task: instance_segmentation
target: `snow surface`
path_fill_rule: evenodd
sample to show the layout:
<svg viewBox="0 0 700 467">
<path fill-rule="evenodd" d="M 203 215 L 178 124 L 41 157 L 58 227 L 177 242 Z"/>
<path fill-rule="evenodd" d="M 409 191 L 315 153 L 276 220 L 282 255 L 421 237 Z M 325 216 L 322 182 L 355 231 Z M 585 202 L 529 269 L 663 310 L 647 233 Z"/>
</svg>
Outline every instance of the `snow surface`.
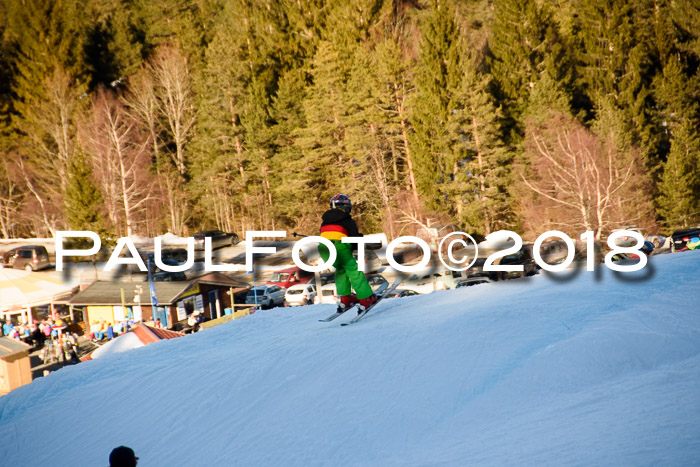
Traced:
<svg viewBox="0 0 700 467">
<path fill-rule="evenodd" d="M 122 352 L 144 346 L 143 342 L 139 339 L 137 335 L 131 332 L 123 334 L 112 340 L 107 342 L 94 351 L 93 351 L 91 355 L 93 359 L 105 357 L 104 356 Z"/>
<path fill-rule="evenodd" d="M 699 465 L 700 453 L 700 255 L 697 251 L 652 257 L 648 266 L 638 273 L 614 273 L 599 265 L 596 274 L 580 270 L 386 301 L 357 326 L 341 327 L 342 318 L 328 324 L 316 321 L 334 311 L 333 304 L 268 310 L 205 331 L 66 367 L 0 398 L 0 464 L 10 466 L 106 465 L 111 449 L 122 444 L 134 448 L 141 466 L 374 465 L 378 466 L 431 465 Z"/>
</svg>

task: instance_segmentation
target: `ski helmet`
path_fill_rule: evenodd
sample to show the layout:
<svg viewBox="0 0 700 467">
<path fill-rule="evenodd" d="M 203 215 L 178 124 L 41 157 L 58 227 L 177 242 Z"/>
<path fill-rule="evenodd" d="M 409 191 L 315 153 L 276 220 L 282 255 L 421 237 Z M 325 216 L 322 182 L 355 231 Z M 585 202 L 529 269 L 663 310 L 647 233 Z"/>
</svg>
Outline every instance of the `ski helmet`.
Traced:
<svg viewBox="0 0 700 467">
<path fill-rule="evenodd" d="M 337 194 L 330 199 L 330 205 L 331 209 L 340 209 L 350 214 L 351 208 L 351 202 L 349 197 L 343 194 Z"/>
</svg>

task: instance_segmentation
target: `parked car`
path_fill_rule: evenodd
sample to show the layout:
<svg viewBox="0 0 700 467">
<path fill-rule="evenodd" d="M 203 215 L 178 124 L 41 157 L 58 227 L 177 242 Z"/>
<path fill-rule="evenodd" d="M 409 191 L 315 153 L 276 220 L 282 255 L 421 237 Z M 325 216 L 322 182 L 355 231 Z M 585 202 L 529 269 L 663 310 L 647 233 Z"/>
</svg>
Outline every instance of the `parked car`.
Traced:
<svg viewBox="0 0 700 467">
<path fill-rule="evenodd" d="M 310 282 L 314 277 L 314 273 L 305 271 L 298 267 L 293 267 L 274 272 L 265 284 L 268 285 L 277 285 L 285 289 L 297 284 L 304 284 Z"/>
<path fill-rule="evenodd" d="M 542 243 L 540 247 L 540 255 L 543 261 L 549 265 L 557 265 L 563 263 L 566 259 L 569 251 L 566 243 L 562 240 L 550 240 Z"/>
<path fill-rule="evenodd" d="M 484 271 L 484 266 L 487 259 L 486 257 L 479 257 L 474 260 L 474 262 L 467 270 L 461 271 L 452 271 L 452 277 L 455 282 L 455 288 L 460 281 L 464 281 L 471 278 L 483 278 L 488 279 L 491 281 L 497 281 L 499 278 L 500 272 L 496 271 Z M 500 258 L 493 263 L 498 265 Z"/>
<path fill-rule="evenodd" d="M 491 274 L 495 274 L 492 272 L 487 272 L 483 270 L 484 264 L 487 258 L 476 258 L 473 264 L 465 271 L 454 271 L 453 276 L 457 281 L 466 279 L 470 277 L 484 277 L 489 278 Z"/>
<path fill-rule="evenodd" d="M 316 285 L 318 289 L 318 287 L 334 282 L 335 277 L 334 273 L 321 273 L 320 275 L 319 273 L 320 284 L 317 283 L 315 275 L 314 276 L 308 283 Z"/>
<path fill-rule="evenodd" d="M 615 240 L 615 244 L 619 247 L 631 247 L 635 245 L 638 241 L 633 237 L 628 235 L 624 235 L 619 237 Z M 611 230 L 611 234 L 622 230 L 629 231 L 633 231 L 638 233 L 643 236 L 644 236 L 642 229 L 634 226 L 630 226 L 622 228 L 616 229 Z"/>
<path fill-rule="evenodd" d="M 337 289 L 335 283 L 329 283 L 321 287 L 320 292 L 316 298 L 315 303 L 336 304 L 338 300 L 337 295 Z"/>
<path fill-rule="evenodd" d="M 446 269 L 433 272 L 426 272 L 422 274 L 411 274 L 406 280 L 401 283 L 401 288 L 415 291 L 416 293 L 423 294 L 430 293 L 434 291 L 452 289 L 456 284 L 452 274 L 454 271 Z"/>
<path fill-rule="evenodd" d="M 275 284 L 270 286 L 266 285 L 264 286 L 258 286 L 250 289 L 246 295 L 246 304 L 255 304 L 257 298 L 257 304 L 262 308 L 271 308 L 277 306 L 283 305 L 285 300 L 285 290 Z"/>
<path fill-rule="evenodd" d="M 373 291 L 375 291 L 381 286 L 386 283 L 388 287 L 388 282 L 382 275 L 376 274 L 374 274 L 366 277 L 369 284 Z"/>
<path fill-rule="evenodd" d="M 14 259 L 17 249 L 12 249 L 4 252 L 0 252 L 0 267 L 12 267 L 14 262 Z"/>
<path fill-rule="evenodd" d="M 45 247 L 41 245 L 28 245 L 14 248 L 6 252 L 2 255 L 2 261 L 4 266 L 16 269 L 24 269 L 28 271 L 36 271 L 47 268 L 51 266 L 48 253 Z"/>
<path fill-rule="evenodd" d="M 694 237 L 700 237 L 700 227 L 674 231 L 671 237 L 672 239 L 671 244 L 673 251 L 679 251 L 684 249 L 687 247 L 687 243 Z"/>
<path fill-rule="evenodd" d="M 200 250 L 204 250 L 206 237 L 211 237 L 212 249 L 216 249 L 222 247 L 236 245 L 239 241 L 238 235 L 234 233 L 228 233 L 218 230 L 209 230 L 196 233 L 194 236 L 195 249 Z"/>
<path fill-rule="evenodd" d="M 150 268 L 154 282 L 186 281 L 187 279 L 185 272 L 172 272 L 163 270 L 156 265 L 151 254 L 147 254 L 143 261 L 147 268 L 149 264 L 148 260 L 150 255 Z M 129 275 L 133 278 L 139 279 L 144 281 L 148 281 L 148 274 L 146 271 L 142 271 L 135 265 L 126 265 L 129 269 Z M 163 263 L 168 266 L 178 266 L 183 264 L 171 259 L 162 259 Z"/>
<path fill-rule="evenodd" d="M 651 242 L 653 245 L 655 249 L 659 249 L 664 245 L 666 241 L 666 237 L 661 235 L 646 235 L 644 240 Z"/>
<path fill-rule="evenodd" d="M 153 281 L 156 282 L 183 281 L 187 280 L 186 274 L 182 271 L 176 272 L 165 271 L 156 266 L 155 267 L 155 263 L 152 263 L 153 273 L 152 272 Z M 172 259 L 163 259 L 162 261 L 164 265 L 171 266 L 177 266 L 182 264 Z"/>
<path fill-rule="evenodd" d="M 161 250 L 161 257 L 163 260 L 167 259 L 172 260 L 180 264 L 185 263 L 188 258 L 188 254 L 186 249 L 182 248 L 171 248 L 169 249 L 165 249 Z"/>
<path fill-rule="evenodd" d="M 308 284 L 296 284 L 287 289 L 285 295 L 285 300 L 284 302 L 285 306 L 297 306 L 313 304 L 316 296 L 316 290 L 315 285 L 307 283 Z"/>
<path fill-rule="evenodd" d="M 525 244 L 517 253 L 501 258 L 498 264 L 503 265 L 523 265 L 523 271 L 498 271 L 496 277 L 500 280 L 522 277 L 535 275 L 537 272 L 537 266 L 532 255 L 532 245 Z"/>
<path fill-rule="evenodd" d="M 382 266 L 382 262 L 374 251 L 365 248 L 364 255 L 364 274 L 370 274 L 378 272 Z M 353 255 L 357 262 L 357 251 L 354 251 Z"/>
<path fill-rule="evenodd" d="M 412 290 L 406 289 L 396 289 L 390 293 L 386 295 L 386 298 L 400 298 L 410 296 L 419 295 L 418 293 Z"/>
<path fill-rule="evenodd" d="M 472 276 L 465 279 L 461 280 L 457 282 L 456 287 L 457 288 L 472 286 L 487 283 L 493 282 L 487 277 L 481 276 Z"/>
<path fill-rule="evenodd" d="M 657 250 L 659 248 L 665 243 L 666 237 L 659 235 L 647 235 L 643 229 L 635 226 L 630 226 L 620 229 L 615 229 L 611 232 L 614 232 L 622 230 L 633 231 L 641 234 L 645 241 L 648 241 L 652 243 Z M 616 240 L 615 244 L 620 247 L 631 247 L 636 245 L 637 241 L 631 236 L 622 236 Z"/>
</svg>

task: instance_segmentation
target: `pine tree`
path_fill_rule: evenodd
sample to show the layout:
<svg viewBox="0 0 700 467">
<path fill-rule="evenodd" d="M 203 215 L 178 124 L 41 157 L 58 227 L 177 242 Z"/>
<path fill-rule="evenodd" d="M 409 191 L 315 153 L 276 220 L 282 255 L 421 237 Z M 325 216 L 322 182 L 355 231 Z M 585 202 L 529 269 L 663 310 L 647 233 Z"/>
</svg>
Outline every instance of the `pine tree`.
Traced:
<svg viewBox="0 0 700 467">
<path fill-rule="evenodd" d="M 345 129 L 343 123 L 347 110 L 343 99 L 345 86 L 347 79 L 347 62 L 335 45 L 326 41 L 322 41 L 312 62 L 310 73 L 313 84 L 306 96 L 303 105 L 307 125 L 295 132 L 296 139 L 295 143 L 304 155 L 308 171 L 305 177 L 311 198 L 326 198 L 330 192 L 337 191 L 338 186 L 348 187 L 346 176 L 352 162 L 347 156 L 345 144 Z"/>
<path fill-rule="evenodd" d="M 660 196 L 658 197 L 659 213 L 663 218 L 663 223 L 670 231 L 688 227 L 700 222 L 700 139 L 694 126 L 686 119 L 678 124 L 671 140 L 671 149 L 664 167 L 659 186 Z"/>
<path fill-rule="evenodd" d="M 101 213 L 104 201 L 100 191 L 92 180 L 92 171 L 85 157 L 81 152 L 77 152 L 71 161 L 65 200 L 66 220 L 69 227 L 74 230 L 87 230 L 95 232 L 102 237 L 106 232 L 106 227 Z"/>
<path fill-rule="evenodd" d="M 490 77 L 480 73 L 474 59 L 464 61 L 462 81 L 458 96 L 463 105 L 452 117 L 451 124 L 453 131 L 460 136 L 455 146 L 460 149 L 459 171 L 455 180 L 456 216 L 464 227 L 471 231 L 477 231 L 486 235 L 497 230 L 512 228 L 513 220 L 512 202 L 509 191 L 512 154 L 504 144 L 502 130 L 503 117 L 500 108 L 495 107 L 490 91 Z"/>
<path fill-rule="evenodd" d="M 144 51 L 144 45 L 137 29 L 135 12 L 131 3 L 118 0 L 92 0 L 85 5 L 84 15 L 88 18 L 89 24 L 87 28 L 85 47 L 86 64 L 89 70 L 91 85 L 110 85 L 114 88 L 126 86 L 126 78 L 136 72 L 141 62 Z"/>
<path fill-rule="evenodd" d="M 654 95 L 660 120 L 660 126 L 664 129 L 665 136 L 670 139 L 673 132 L 678 123 L 685 120 L 700 124 L 700 83 L 697 76 L 690 76 L 683 63 L 677 56 L 672 56 L 665 64 L 661 72 L 654 80 Z"/>
<path fill-rule="evenodd" d="M 700 160 L 700 141 L 697 136 L 697 129 L 700 125 L 700 74 L 691 75 L 694 64 L 693 54 L 681 48 L 670 55 L 654 81 L 654 96 L 657 104 L 656 109 L 664 131 L 660 138 L 668 142 L 669 149 L 658 184 L 657 213 L 665 226 L 671 229 L 686 227 L 697 222 L 700 218 L 697 206 L 700 195 L 700 172 L 698 168 Z"/>
<path fill-rule="evenodd" d="M 386 111 L 384 106 L 389 104 L 391 109 L 395 107 L 395 102 L 391 102 L 391 89 L 383 86 L 376 71 L 379 67 L 377 56 L 364 46 L 357 46 L 355 51 L 344 97 L 347 107 L 347 115 L 342 119 L 345 130 L 345 144 L 347 156 L 353 163 L 347 168 L 352 176 L 352 186 L 348 194 L 353 198 L 353 203 L 359 204 L 362 225 L 375 230 L 383 229 L 382 220 L 386 220 L 389 226 L 393 225 L 395 218 L 395 207 L 394 200 L 396 175 L 393 174 L 395 165 L 394 157 L 398 157 L 395 150 L 399 129 L 396 125 L 394 115 Z"/>
<path fill-rule="evenodd" d="M 305 229 L 310 222 L 316 223 L 317 211 L 317 202 L 308 195 L 307 175 L 312 168 L 308 166 L 301 149 L 296 143 L 298 129 L 306 127 L 306 119 L 303 106 L 306 96 L 306 72 L 300 69 L 294 69 L 285 73 L 278 82 L 278 87 L 270 108 L 271 117 L 275 123 L 270 130 L 275 149 L 270 164 L 277 169 L 272 172 L 272 180 L 275 202 L 273 207 L 275 217 L 285 225 Z"/>
<path fill-rule="evenodd" d="M 291 26 L 284 11 L 294 11 L 296 5 L 275 1 L 264 2 L 264 9 L 254 2 L 240 0 L 227 3 L 225 13 L 216 26 L 215 39 L 208 45 L 203 76 L 198 85 L 198 96 L 200 115 L 196 145 L 200 154 L 196 176 L 191 185 L 202 199 L 216 199 L 210 182 L 214 179 L 225 178 L 230 197 L 222 205 L 222 210 L 229 212 L 233 210 L 240 212 L 240 218 L 263 223 L 274 222 L 275 188 L 272 181 L 284 165 L 272 163 L 276 149 L 275 121 L 272 115 L 272 101 L 279 87 L 279 79 L 288 69 L 296 69 L 303 62 L 309 43 Z M 225 217 L 218 215 L 217 224 Z M 217 89 L 219 93 L 212 93 L 210 89 Z"/>
<path fill-rule="evenodd" d="M 35 216 L 43 222 L 45 230 L 52 231 L 63 225 L 63 198 L 65 194 L 68 168 L 74 147 L 75 121 L 85 103 L 80 98 L 87 89 L 89 74 L 84 58 L 84 17 L 78 14 L 79 5 L 77 1 L 54 2 L 43 0 L 12 1 L 6 6 L 8 25 L 6 33 L 11 44 L 12 90 L 12 132 L 19 152 L 24 158 L 25 182 L 41 208 L 26 214 L 30 217 Z"/>
<path fill-rule="evenodd" d="M 133 15 L 132 28 L 142 39 L 145 54 L 150 54 L 161 45 L 176 45 L 183 50 L 190 60 L 197 61 L 210 39 L 207 32 L 213 30 L 213 24 L 219 20 L 224 13 L 224 5 L 232 3 L 221 0 L 209 0 L 205 2 L 190 2 L 180 3 L 169 0 L 130 0 L 129 7 Z"/>
<path fill-rule="evenodd" d="M 411 150 L 415 157 L 415 173 L 418 190 L 429 207 L 438 210 L 444 210 L 446 200 L 443 196 L 442 189 L 452 176 L 454 164 L 454 154 L 451 147 L 447 127 L 448 121 L 455 107 L 454 94 L 458 88 L 461 78 L 461 64 L 459 35 L 452 8 L 443 0 L 434 2 L 422 26 L 422 33 L 419 62 L 416 71 L 416 91 L 411 102 L 411 123 L 413 131 L 411 135 Z"/>
<path fill-rule="evenodd" d="M 405 181 L 404 190 L 410 193 L 412 202 L 415 206 L 419 206 L 419 198 L 415 173 L 415 164 L 409 140 L 410 123 L 409 118 L 408 102 L 414 89 L 414 79 L 411 66 L 402 49 L 401 38 L 394 36 L 386 39 L 378 45 L 374 52 L 376 67 L 376 101 L 374 105 L 379 107 L 384 114 L 388 125 L 387 133 L 392 136 L 390 143 L 392 149 L 393 159 L 401 176 Z"/>
<path fill-rule="evenodd" d="M 694 57 L 696 65 L 700 59 L 700 5 L 694 0 L 675 0 L 668 3 L 668 9 L 664 9 L 661 14 L 667 14 L 668 18 L 672 21 L 676 34 L 677 47 L 683 52 Z"/>
<path fill-rule="evenodd" d="M 491 53 L 488 59 L 490 70 L 504 99 L 510 116 L 522 127 L 523 123 L 521 117 L 527 106 L 537 83 L 544 79 L 556 85 L 565 94 L 567 99 L 572 100 L 573 77 L 569 48 L 559 31 L 558 26 L 546 3 L 540 3 L 534 0 L 497 0 L 494 5 L 496 13 L 488 45 Z"/>
<path fill-rule="evenodd" d="M 14 45 L 13 67 L 15 71 L 13 82 L 13 91 L 17 97 L 14 102 L 17 113 L 16 127 L 23 131 L 25 126 L 22 120 L 26 113 L 26 108 L 46 99 L 46 87 L 40 85 L 47 77 L 53 75 L 58 66 L 80 83 L 88 83 L 88 72 L 84 54 L 84 16 L 80 14 L 78 2 L 70 0 L 59 2 L 47 0 L 11 0 L 7 7 L 9 39 Z"/>
<path fill-rule="evenodd" d="M 344 0 L 342 1 L 329 2 L 329 8 L 324 28 L 321 32 L 322 39 L 331 41 L 343 49 L 352 49 L 356 45 L 369 39 L 370 31 L 379 18 L 385 3 L 383 0 Z"/>
<path fill-rule="evenodd" d="M 648 2 L 631 3 L 624 0 L 595 1 L 583 1 L 579 16 L 582 41 L 585 50 L 581 56 L 583 81 L 594 106 L 597 117 L 601 110 L 613 106 L 618 109 L 617 116 L 625 127 L 623 135 L 640 146 L 647 169 L 652 170 L 658 166 L 658 134 L 655 130 L 657 123 L 652 113 L 651 84 L 654 73 L 654 64 L 651 53 L 651 45 L 647 39 L 646 32 L 652 26 L 645 20 L 645 13 L 649 8 Z M 625 144 L 619 140 L 617 147 Z"/>
</svg>

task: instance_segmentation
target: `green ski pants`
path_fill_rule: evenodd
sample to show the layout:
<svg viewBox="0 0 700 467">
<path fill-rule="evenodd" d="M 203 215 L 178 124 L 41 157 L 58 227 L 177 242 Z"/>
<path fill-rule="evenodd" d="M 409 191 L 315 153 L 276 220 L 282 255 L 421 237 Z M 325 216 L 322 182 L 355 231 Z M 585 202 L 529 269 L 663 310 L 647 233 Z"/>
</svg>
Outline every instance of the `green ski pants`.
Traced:
<svg viewBox="0 0 700 467">
<path fill-rule="evenodd" d="M 356 261 L 352 254 L 352 245 L 335 240 L 331 240 L 336 250 L 337 256 L 333 265 L 336 269 L 335 276 L 336 287 L 338 296 L 351 295 L 351 288 L 355 290 L 356 295 L 359 301 L 370 296 L 373 292 L 363 273 L 358 270 L 358 266 Z M 327 247 L 323 244 L 319 244 L 319 253 L 325 262 L 329 259 L 330 253 Z"/>
</svg>

